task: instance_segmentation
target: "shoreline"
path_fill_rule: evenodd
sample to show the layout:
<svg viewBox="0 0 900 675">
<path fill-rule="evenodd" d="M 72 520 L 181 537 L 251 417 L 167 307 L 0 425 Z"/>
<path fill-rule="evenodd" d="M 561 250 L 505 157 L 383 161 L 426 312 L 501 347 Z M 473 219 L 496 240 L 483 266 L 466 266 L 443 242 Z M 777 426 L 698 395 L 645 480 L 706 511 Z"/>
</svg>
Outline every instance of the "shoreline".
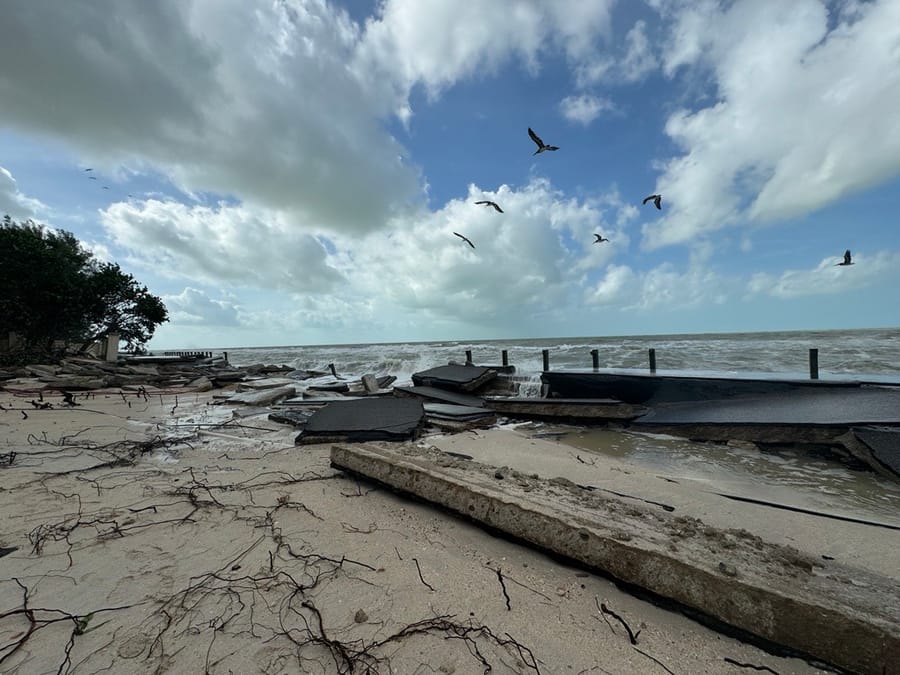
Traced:
<svg viewBox="0 0 900 675">
<path fill-rule="evenodd" d="M 2 672 L 55 672 L 63 663 L 77 671 L 108 667 L 117 672 L 146 672 L 163 667 L 178 672 L 219 672 L 303 668 L 322 673 L 365 664 L 399 672 L 484 672 L 483 658 L 498 672 L 661 672 L 660 661 L 675 672 L 720 673 L 740 670 L 731 661 L 766 666 L 782 674 L 828 672 L 796 659 L 771 655 L 623 592 L 605 578 L 559 562 L 531 548 L 500 539 L 471 524 L 330 468 L 330 445 L 293 446 L 294 430 L 253 416 L 225 423 L 210 393 L 172 394 L 150 391 L 139 406 L 133 392 L 96 394 L 89 408 L 39 411 L 20 422 L 12 410 L 0 414 L 8 439 L 2 453 L 17 452 L 13 463 L 0 469 L 0 506 L 7 515 L 0 536 L 0 547 L 19 547 L 0 559 L 0 571 L 9 581 L 0 584 L 0 646 Z M 419 440 L 418 444 L 466 440 L 473 447 L 490 447 L 468 433 Z M 44 607 L 37 630 L 24 617 L 24 585 L 29 607 Z M 603 604 L 641 634 L 633 646 L 622 624 L 598 609 Z M 175 455 L 175 463 L 154 452 L 162 448 Z"/>
</svg>

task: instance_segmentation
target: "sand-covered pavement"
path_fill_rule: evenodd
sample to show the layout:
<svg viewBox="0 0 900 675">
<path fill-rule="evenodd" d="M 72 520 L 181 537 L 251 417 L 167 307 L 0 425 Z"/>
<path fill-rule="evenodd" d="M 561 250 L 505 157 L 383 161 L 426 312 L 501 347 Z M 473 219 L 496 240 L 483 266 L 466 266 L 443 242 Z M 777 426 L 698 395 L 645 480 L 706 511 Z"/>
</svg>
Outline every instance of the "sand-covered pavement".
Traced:
<svg viewBox="0 0 900 675">
<path fill-rule="evenodd" d="M 0 392 L 0 514 L 0 673 L 618 673 L 828 673 L 800 659 L 771 655 L 620 590 L 611 581 L 495 535 L 432 506 L 404 498 L 330 467 L 330 445 L 294 446 L 295 431 L 259 416 L 230 422 L 230 411 L 214 405 L 209 394 L 146 391 L 146 397 L 132 391 L 98 393 L 69 409 L 58 394 L 44 396 L 53 409 L 37 409 L 28 398 Z"/>
</svg>

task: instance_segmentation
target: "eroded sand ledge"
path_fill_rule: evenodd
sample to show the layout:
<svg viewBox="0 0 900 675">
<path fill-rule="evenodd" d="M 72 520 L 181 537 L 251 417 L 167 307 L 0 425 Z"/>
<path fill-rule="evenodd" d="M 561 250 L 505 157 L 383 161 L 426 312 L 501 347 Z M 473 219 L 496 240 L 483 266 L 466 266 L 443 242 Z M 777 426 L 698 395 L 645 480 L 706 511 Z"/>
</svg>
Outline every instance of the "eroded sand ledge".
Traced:
<svg viewBox="0 0 900 675">
<path fill-rule="evenodd" d="M 604 578 L 561 563 L 533 549 L 494 536 L 441 510 L 403 498 L 331 467 L 331 446 L 293 447 L 294 430 L 258 417 L 224 425 L 208 394 L 158 393 L 150 391 L 147 399 L 116 392 L 98 394 L 75 409 L 29 410 L 27 421 L 18 410 L 28 400 L 0 393 L 4 465 L 0 470 L 0 547 L 18 548 L 0 559 L 0 672 L 14 672 L 282 672 L 483 673 L 489 663 L 493 672 L 704 673 L 748 672 L 734 662 L 769 668 L 781 674 L 825 672 L 799 659 L 774 656 L 624 593 Z M 404 450 L 438 466 L 447 459 L 424 443 Z M 656 525 L 631 532 L 622 523 L 621 537 L 648 538 Z M 561 496 L 572 488 L 559 480 L 540 489 Z M 599 607 L 615 612 L 639 636 L 633 646 L 623 625 Z M 635 505 L 605 499 L 627 514 Z"/>
</svg>

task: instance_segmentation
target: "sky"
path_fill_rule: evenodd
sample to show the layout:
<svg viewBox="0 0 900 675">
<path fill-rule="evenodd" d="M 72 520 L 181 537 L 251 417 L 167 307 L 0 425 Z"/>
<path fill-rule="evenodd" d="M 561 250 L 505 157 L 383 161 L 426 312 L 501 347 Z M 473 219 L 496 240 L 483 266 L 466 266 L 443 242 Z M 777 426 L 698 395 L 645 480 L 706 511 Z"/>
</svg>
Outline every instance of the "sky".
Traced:
<svg viewBox="0 0 900 675">
<path fill-rule="evenodd" d="M 900 4 L 895 0 L 498 0 L 483 3 L 452 0 L 81 0 L 0 0 L 0 213 L 71 232 L 100 260 L 116 262 L 165 302 L 170 317 L 148 345 L 154 349 L 858 328 L 900 326 Z M 528 128 L 559 150 L 538 153 Z M 661 210 L 643 198 L 662 194 Z M 854 265 L 838 266 L 848 248 Z M 504 212 L 473 202 L 494 200 Z"/>
</svg>

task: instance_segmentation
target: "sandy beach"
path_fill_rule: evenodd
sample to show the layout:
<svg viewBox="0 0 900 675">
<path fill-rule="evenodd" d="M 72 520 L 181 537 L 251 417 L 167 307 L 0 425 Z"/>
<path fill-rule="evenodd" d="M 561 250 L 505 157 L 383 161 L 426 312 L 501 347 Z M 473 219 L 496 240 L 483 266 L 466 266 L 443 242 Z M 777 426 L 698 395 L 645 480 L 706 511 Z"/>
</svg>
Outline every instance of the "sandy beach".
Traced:
<svg viewBox="0 0 900 675">
<path fill-rule="evenodd" d="M 5 673 L 580 673 L 833 673 L 801 659 L 769 653 L 621 590 L 608 578 L 497 535 L 435 507 L 402 496 L 331 468 L 329 445 L 294 446 L 295 429 L 268 421 L 265 413 L 234 419 L 230 408 L 214 404 L 212 394 L 146 389 L 146 396 L 119 389 L 78 396 L 76 407 L 63 407 L 59 393 L 43 395 L 53 409 L 39 409 L 29 402 L 36 397 L 0 392 L 0 511 L 0 580 L 0 672 Z M 487 463 L 500 442 L 493 431 L 420 438 L 408 451 L 426 454 L 442 450 L 475 454 L 480 447 Z M 502 431 L 530 444 L 521 431 Z"/>
</svg>

